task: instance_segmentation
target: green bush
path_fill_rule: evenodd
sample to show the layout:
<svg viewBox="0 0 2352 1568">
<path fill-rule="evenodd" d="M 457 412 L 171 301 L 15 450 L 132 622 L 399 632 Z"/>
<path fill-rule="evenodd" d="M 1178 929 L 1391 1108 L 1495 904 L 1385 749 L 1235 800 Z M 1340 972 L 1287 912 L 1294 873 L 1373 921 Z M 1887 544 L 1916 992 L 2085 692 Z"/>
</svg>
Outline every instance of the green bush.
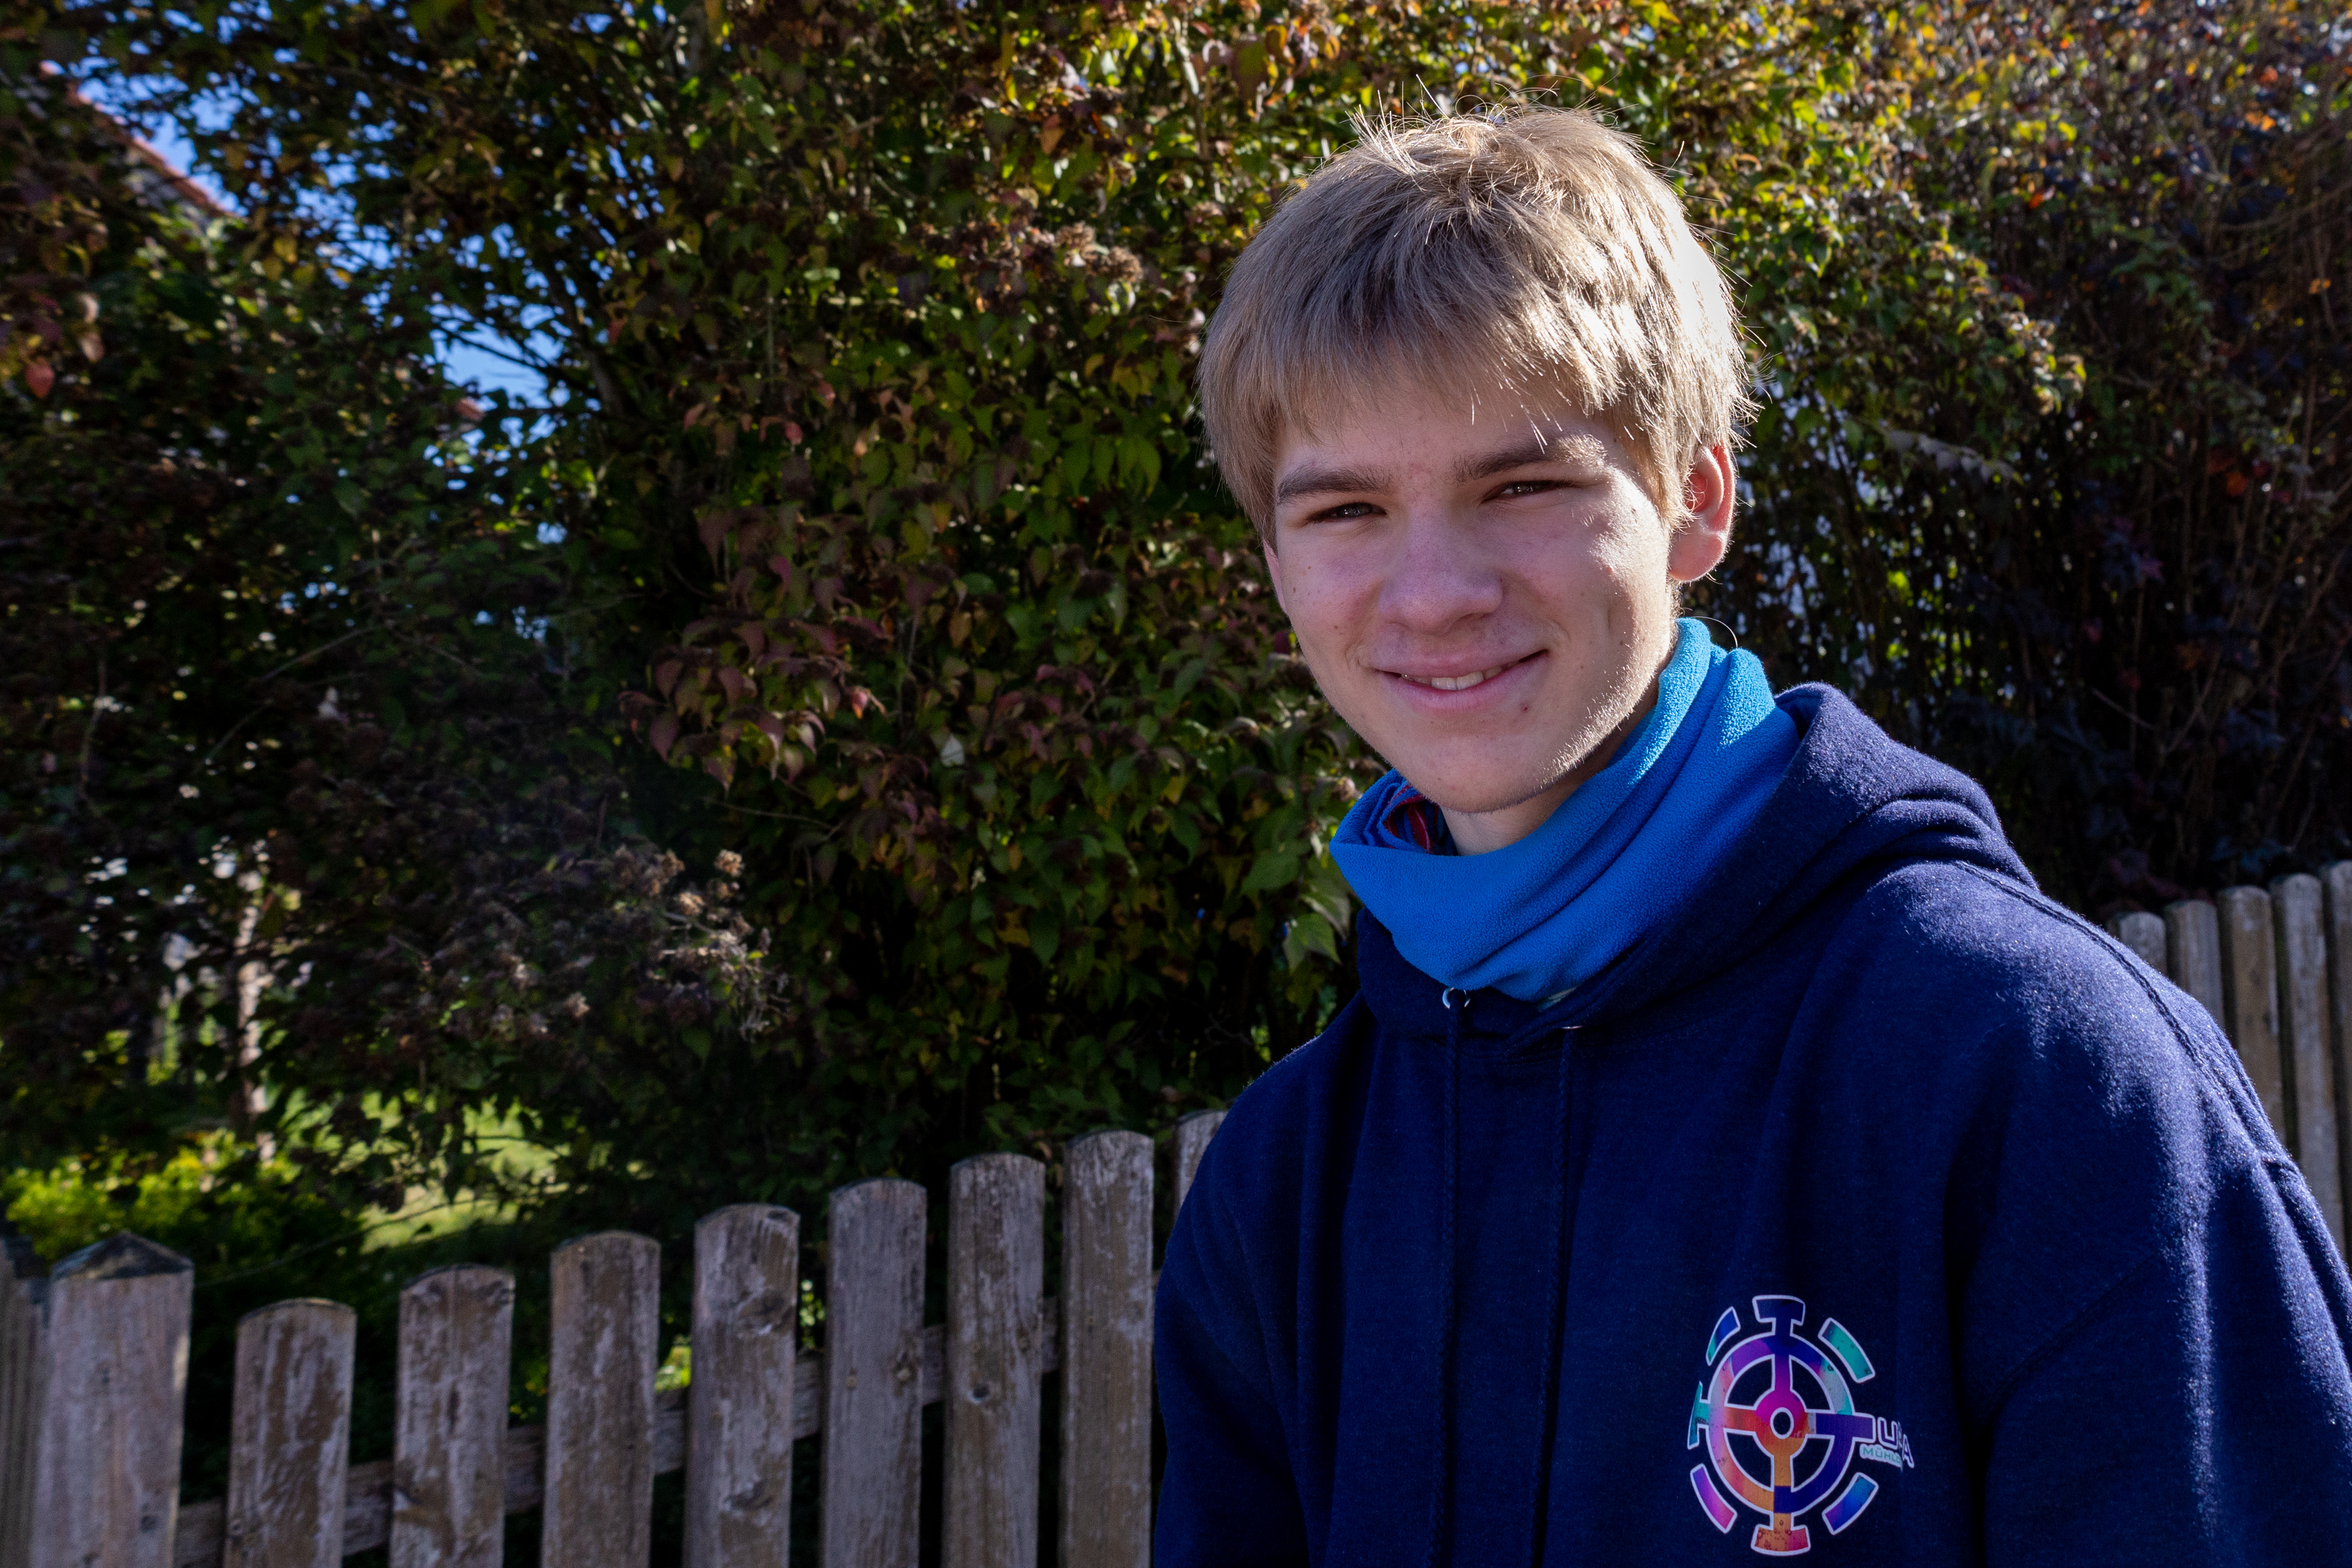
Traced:
<svg viewBox="0 0 2352 1568">
<path fill-rule="evenodd" d="M 478 1129 L 510 1125 L 550 1153 L 540 1196 L 672 1237 L 719 1201 L 773 1197 L 814 1213 L 827 1186 L 1111 1123 L 1151 1127 L 1229 1096 L 1345 997 L 1350 907 L 1322 844 L 1376 766 L 1309 690 L 1195 432 L 1186 377 L 1223 268 L 1271 201 L 1348 136 L 1350 114 L 1532 96 L 1598 104 L 1667 158 L 1748 296 L 1768 405 L 1744 463 L 1751 504 L 1734 561 L 1696 597 L 1790 679 L 1834 679 L 1894 730 L 1985 775 L 2046 880 L 2094 910 L 2342 854 L 2346 642 L 2345 38 L 2297 5 L 1764 6 L 1703 4 L 1038 5 L 375 5 L 319 0 L 178 14 L 121 3 L 53 13 L 10 36 L 12 186 L 16 268 L 0 468 L 46 553 L 14 556 L 5 768 L 9 952 L 0 988 L 11 1149 L 171 1148 L 185 1128 L 229 1121 L 276 1133 L 328 1188 L 371 1198 L 499 1181 Z M 119 194 L 126 164 L 34 84 L 37 42 L 140 112 L 172 116 L 243 215 L 207 238 Z M 433 361 L 450 332 L 507 346 L 547 386 L 463 415 Z"/>
</svg>

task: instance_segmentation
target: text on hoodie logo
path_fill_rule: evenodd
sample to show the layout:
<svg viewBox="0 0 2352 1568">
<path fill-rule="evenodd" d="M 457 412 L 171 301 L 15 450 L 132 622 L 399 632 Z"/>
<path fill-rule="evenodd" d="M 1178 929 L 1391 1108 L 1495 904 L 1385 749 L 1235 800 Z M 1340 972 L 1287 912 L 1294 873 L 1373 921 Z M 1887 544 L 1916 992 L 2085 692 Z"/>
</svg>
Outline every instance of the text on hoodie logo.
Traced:
<svg viewBox="0 0 2352 1568">
<path fill-rule="evenodd" d="M 1716 1324 L 1707 1349 L 1708 1380 L 1699 1387 L 1688 1422 L 1686 1447 L 1705 1449 L 1689 1476 L 1700 1504 L 1719 1531 L 1728 1533 L 1742 1516 L 1734 1500 L 1767 1517 L 1754 1528 L 1751 1545 L 1759 1554 L 1793 1555 L 1810 1551 L 1810 1534 L 1801 1518 L 1815 1510 L 1833 1536 L 1855 1522 L 1875 1496 L 1879 1484 L 1857 1468 L 1864 1460 L 1900 1468 L 1912 1465 L 1910 1447 L 1898 1424 L 1856 1410 L 1850 1385 L 1870 1382 L 1875 1371 L 1854 1337 L 1833 1318 L 1825 1320 L 1811 1340 L 1798 1331 L 1808 1311 L 1802 1300 L 1759 1295 L 1751 1303 L 1758 1328 L 1743 1337 L 1738 1309 L 1727 1307 Z"/>
</svg>

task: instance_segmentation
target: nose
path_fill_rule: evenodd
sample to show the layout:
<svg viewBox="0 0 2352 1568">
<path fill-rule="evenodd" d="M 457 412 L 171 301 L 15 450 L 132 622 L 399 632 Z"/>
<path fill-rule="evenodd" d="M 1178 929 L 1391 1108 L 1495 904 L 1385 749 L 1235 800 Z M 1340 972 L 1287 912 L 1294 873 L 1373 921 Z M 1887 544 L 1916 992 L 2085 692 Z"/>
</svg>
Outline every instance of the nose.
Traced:
<svg viewBox="0 0 2352 1568">
<path fill-rule="evenodd" d="M 1486 557 L 1471 530 L 1461 527 L 1441 510 L 1414 509 L 1395 533 L 1379 599 L 1383 620 L 1420 636 L 1441 636 L 1472 620 L 1496 613 L 1503 604 L 1503 575 Z"/>
</svg>

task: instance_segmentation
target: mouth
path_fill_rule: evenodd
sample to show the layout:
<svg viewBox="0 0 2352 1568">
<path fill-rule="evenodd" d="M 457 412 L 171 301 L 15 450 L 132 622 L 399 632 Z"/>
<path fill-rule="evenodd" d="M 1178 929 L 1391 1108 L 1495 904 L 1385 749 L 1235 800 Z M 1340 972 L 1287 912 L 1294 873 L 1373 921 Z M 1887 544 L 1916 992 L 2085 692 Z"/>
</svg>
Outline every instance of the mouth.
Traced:
<svg viewBox="0 0 2352 1568">
<path fill-rule="evenodd" d="M 1527 661 L 1530 654 L 1487 668 L 1456 675 L 1419 676 L 1402 671 L 1391 671 L 1398 679 L 1410 684 L 1447 692 L 1466 690 L 1480 685 Z"/>
</svg>

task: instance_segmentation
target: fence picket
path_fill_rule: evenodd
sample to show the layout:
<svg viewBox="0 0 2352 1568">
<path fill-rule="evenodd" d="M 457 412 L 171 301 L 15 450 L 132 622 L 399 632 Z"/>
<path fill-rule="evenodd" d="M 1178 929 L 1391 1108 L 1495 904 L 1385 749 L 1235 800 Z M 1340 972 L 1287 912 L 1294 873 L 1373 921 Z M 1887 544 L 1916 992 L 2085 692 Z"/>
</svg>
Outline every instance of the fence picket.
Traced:
<svg viewBox="0 0 2352 1568">
<path fill-rule="evenodd" d="M 1034 1568 L 1038 1546 L 1038 1482 L 1041 1423 L 1044 1166 L 1026 1156 L 1004 1153 L 967 1158 L 951 1170 L 949 1205 L 943 1568 Z"/>
<path fill-rule="evenodd" d="M 456 1265 L 428 1271 L 410 1282 L 400 1297 L 392 1518 L 389 1525 L 390 1568 L 496 1568 L 502 1562 L 506 1431 L 509 1408 L 514 1280 L 506 1271 L 477 1265 Z"/>
<path fill-rule="evenodd" d="M 342 1555 L 356 1315 L 351 1308 L 325 1300 L 301 1300 L 278 1302 L 247 1314 L 238 1324 L 232 1408 L 232 1436 L 226 1513 L 226 1568 L 335 1568 Z"/>
<path fill-rule="evenodd" d="M 45 1383 L 38 1431 L 31 1560 L 39 1565 L 103 1564 L 105 1568 L 170 1568 L 175 1530 L 193 1280 L 188 1259 L 127 1232 L 85 1248 L 58 1264 L 49 1281 Z"/>
<path fill-rule="evenodd" d="M 2331 1062 L 2336 1098 L 2339 1164 L 2338 1199 L 2352 1199 L 2352 861 L 2338 861 L 2322 868 L 2323 916 L 2327 960 L 2327 1016 Z"/>
<path fill-rule="evenodd" d="M 820 1558 L 824 1568 L 915 1568 L 919 1554 L 921 1473 L 921 1389 L 927 1194 L 919 1184 L 878 1178 L 835 1190 L 828 1205 L 824 1418 L 821 1465 Z"/>
<path fill-rule="evenodd" d="M 2261 889 L 2241 887 L 2224 889 L 2219 897 L 2224 1027 L 2246 1068 L 2273 1129 L 2291 1153 L 2296 1148 L 2293 1106 L 2285 1078 L 2287 1065 L 2281 1057 L 2278 1026 L 2273 919 L 2269 895 Z"/>
<path fill-rule="evenodd" d="M 1152 1140 L 1137 1132 L 1105 1131 L 1074 1140 L 1066 1153 L 1063 1215 L 1061 1530 L 1060 1562 L 1064 1568 L 1148 1568 L 1150 1535 Z"/>
<path fill-rule="evenodd" d="M 609 1231 L 567 1242 L 551 1257 L 551 1336 L 541 1530 L 541 1562 L 569 1568 L 645 1568 L 650 1559 L 656 1379 L 658 1353 L 658 1246 L 649 1237 Z"/>
<path fill-rule="evenodd" d="M 0 1568 L 29 1568 L 37 1431 L 44 1364 L 47 1278 L 29 1243 L 18 1236 L 0 1237 Z"/>
<path fill-rule="evenodd" d="M 1190 1113 L 1181 1120 L 1176 1131 L 1176 1177 L 1174 1199 L 1178 1211 L 1188 1194 L 1208 1145 L 1227 1113 L 1220 1110 Z"/>
<path fill-rule="evenodd" d="M 720 1210 L 702 1219 L 696 1229 L 691 1384 L 688 1415 L 685 1568 L 784 1568 L 789 1552 L 793 1365 L 798 1321 L 798 1216 L 787 1208 L 743 1204 Z"/>
<path fill-rule="evenodd" d="M 2144 912 L 2135 911 L 2115 915 L 2106 922 L 2109 931 L 2160 974 L 2167 971 L 2167 935 L 2164 922 L 2159 917 Z"/>
<path fill-rule="evenodd" d="M 2269 888 L 2275 933 L 2276 1012 L 2285 1080 L 2293 1099 L 2291 1117 L 2298 1162 L 2340 1252 L 2344 1242 L 2344 1215 L 2338 1142 L 2337 1093 L 2329 1038 L 2324 896 L 2319 879 L 2305 873 L 2278 878 Z"/>
<path fill-rule="evenodd" d="M 2168 906 L 2164 914 L 2168 939 L 2168 975 L 2183 991 L 2202 1005 L 2218 1025 L 2225 1018 L 2218 911 L 2211 903 L 2200 900 L 2183 900 Z"/>
</svg>

